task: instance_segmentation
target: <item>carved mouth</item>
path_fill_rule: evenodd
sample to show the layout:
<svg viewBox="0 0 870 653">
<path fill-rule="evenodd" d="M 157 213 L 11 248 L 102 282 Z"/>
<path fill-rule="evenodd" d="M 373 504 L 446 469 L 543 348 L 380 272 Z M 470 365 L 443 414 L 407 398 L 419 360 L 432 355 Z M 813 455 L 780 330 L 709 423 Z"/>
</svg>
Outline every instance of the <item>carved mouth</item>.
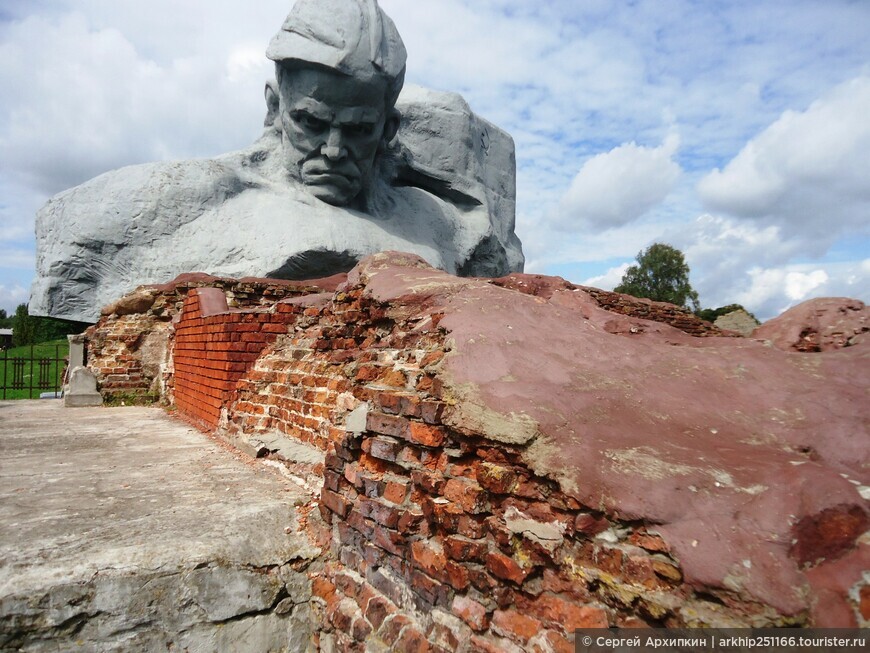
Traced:
<svg viewBox="0 0 870 653">
<path fill-rule="evenodd" d="M 325 186 L 334 186 L 343 189 L 350 189 L 356 184 L 356 178 L 348 175 L 335 172 L 317 172 L 313 173 L 309 172 L 305 176 L 306 183 L 310 185 Z"/>
<path fill-rule="evenodd" d="M 346 161 L 334 165 L 322 160 L 309 160 L 303 167 L 303 180 L 306 184 L 314 186 L 330 186 L 343 191 L 353 190 L 359 183 L 359 173 L 355 166 L 351 165 Z"/>
</svg>

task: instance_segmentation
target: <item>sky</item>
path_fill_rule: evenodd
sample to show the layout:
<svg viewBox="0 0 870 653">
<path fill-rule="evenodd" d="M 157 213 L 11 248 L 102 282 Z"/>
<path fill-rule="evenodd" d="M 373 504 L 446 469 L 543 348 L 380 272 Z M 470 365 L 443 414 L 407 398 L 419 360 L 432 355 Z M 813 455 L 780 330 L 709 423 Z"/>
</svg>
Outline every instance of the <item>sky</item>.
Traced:
<svg viewBox="0 0 870 653">
<path fill-rule="evenodd" d="M 526 272 L 559 275 L 573 282 L 612 290 L 636 255 L 655 241 L 668 243 L 684 252 L 703 307 L 740 303 L 764 321 L 807 298 L 845 296 L 870 301 L 870 0 L 381 0 L 380 4 L 394 20 L 408 50 L 407 82 L 462 94 L 475 112 L 512 134 L 517 154 L 517 229 L 526 257 Z M 35 264 L 34 213 L 50 196 L 108 170 L 147 161 L 208 157 L 244 147 L 260 136 L 264 114 L 263 84 L 274 72 L 263 51 L 293 4 L 288 0 L 149 0 L 2 0 L 0 7 L 0 307 L 10 312 L 28 299 Z"/>
</svg>

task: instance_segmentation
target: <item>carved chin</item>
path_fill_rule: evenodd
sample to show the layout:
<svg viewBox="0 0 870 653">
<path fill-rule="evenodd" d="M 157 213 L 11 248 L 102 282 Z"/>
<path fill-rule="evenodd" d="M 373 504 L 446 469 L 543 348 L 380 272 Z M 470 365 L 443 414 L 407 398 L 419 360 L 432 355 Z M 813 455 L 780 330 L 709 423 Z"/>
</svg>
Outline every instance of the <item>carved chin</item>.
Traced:
<svg viewBox="0 0 870 653">
<path fill-rule="evenodd" d="M 360 194 L 362 184 L 341 175 L 324 175 L 306 176 L 303 181 L 308 191 L 316 198 L 326 203 L 337 206 L 344 206 L 349 204 Z"/>
</svg>

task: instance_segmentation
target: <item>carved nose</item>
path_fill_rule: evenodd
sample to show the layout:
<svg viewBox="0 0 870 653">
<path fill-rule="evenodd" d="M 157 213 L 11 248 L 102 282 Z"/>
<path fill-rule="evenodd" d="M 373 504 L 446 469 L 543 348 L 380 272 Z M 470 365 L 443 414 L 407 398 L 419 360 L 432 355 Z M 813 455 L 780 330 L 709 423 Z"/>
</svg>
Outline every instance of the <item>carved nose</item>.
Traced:
<svg viewBox="0 0 870 653">
<path fill-rule="evenodd" d="M 337 127 L 331 127 L 326 142 L 322 147 L 321 151 L 322 155 L 331 160 L 341 160 L 347 156 L 347 151 L 344 145 L 341 129 Z"/>
</svg>

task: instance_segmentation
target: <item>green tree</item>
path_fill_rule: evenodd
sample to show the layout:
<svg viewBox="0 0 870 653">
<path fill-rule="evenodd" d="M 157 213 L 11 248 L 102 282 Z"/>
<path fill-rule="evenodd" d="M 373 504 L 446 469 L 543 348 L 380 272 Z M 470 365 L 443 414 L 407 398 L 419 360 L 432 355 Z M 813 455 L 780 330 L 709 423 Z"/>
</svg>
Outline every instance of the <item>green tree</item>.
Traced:
<svg viewBox="0 0 870 653">
<path fill-rule="evenodd" d="M 15 347 L 31 344 L 36 342 L 36 323 L 34 318 L 29 315 L 27 305 L 22 303 L 16 309 L 15 314 L 12 319 L 13 337 L 13 343 Z"/>
<path fill-rule="evenodd" d="M 0 309 L 0 328 L 11 328 L 12 324 L 12 318 L 9 317 L 5 309 Z"/>
<path fill-rule="evenodd" d="M 689 282 L 689 267 L 686 263 L 682 252 L 667 244 L 655 243 L 637 255 L 637 265 L 630 266 L 626 271 L 620 283 L 614 291 L 663 302 L 667 302 L 688 308 L 691 301 L 693 311 L 701 310 L 698 295 Z"/>
</svg>

